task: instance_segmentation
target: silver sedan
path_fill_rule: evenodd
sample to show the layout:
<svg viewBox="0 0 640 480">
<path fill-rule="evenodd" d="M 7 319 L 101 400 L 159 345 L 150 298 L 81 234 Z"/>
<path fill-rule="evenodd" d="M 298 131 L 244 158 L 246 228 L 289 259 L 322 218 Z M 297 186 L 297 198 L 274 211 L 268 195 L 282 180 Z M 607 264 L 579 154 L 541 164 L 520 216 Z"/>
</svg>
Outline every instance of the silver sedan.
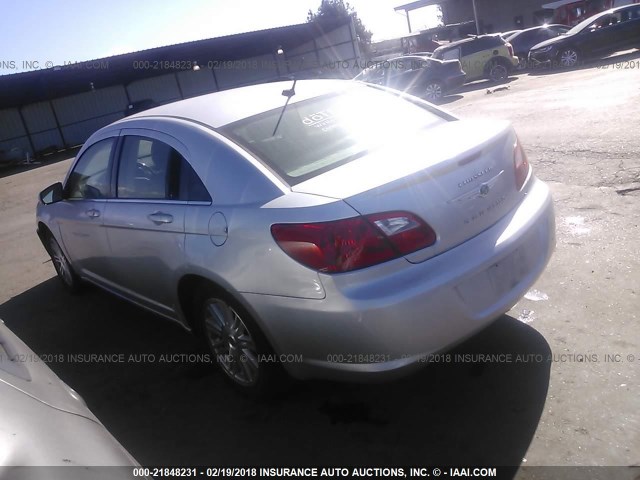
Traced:
<svg viewBox="0 0 640 480">
<path fill-rule="evenodd" d="M 264 392 L 284 370 L 296 378 L 370 379 L 392 377 L 420 366 L 427 355 L 444 350 L 482 329 L 515 304 L 543 272 L 555 246 L 554 210 L 548 187 L 535 177 L 513 128 L 507 122 L 463 121 L 415 97 L 352 81 L 312 80 L 258 85 L 201 96 L 148 110 L 100 129 L 84 144 L 64 181 L 42 191 L 37 208 L 37 230 L 63 284 L 75 291 L 86 280 L 184 326 L 205 338 L 220 368 L 237 387 L 248 392 Z"/>
</svg>

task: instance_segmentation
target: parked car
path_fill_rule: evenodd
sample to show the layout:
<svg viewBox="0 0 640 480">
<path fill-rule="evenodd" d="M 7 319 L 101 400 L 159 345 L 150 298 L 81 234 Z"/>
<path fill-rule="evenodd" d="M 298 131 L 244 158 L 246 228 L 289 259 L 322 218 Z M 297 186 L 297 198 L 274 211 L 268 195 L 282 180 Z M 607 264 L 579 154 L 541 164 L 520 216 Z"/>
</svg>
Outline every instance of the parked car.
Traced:
<svg viewBox="0 0 640 480">
<path fill-rule="evenodd" d="M 514 129 L 506 122 L 463 121 L 418 98 L 374 85 L 344 80 L 311 80 L 264 84 L 223 91 L 154 108 L 103 127 L 86 141 L 64 180 L 42 191 L 37 207 L 37 231 L 64 285 L 74 291 L 84 279 L 186 327 L 204 337 L 224 374 L 241 390 L 253 393 L 264 391 L 283 370 L 296 378 L 383 379 L 406 373 L 424 364 L 425 355 L 441 351 L 484 328 L 509 309 L 526 293 L 546 266 L 555 244 L 553 204 L 548 187 L 534 176 Z"/>
<path fill-rule="evenodd" d="M 554 38 L 565 33 L 571 29 L 569 26 L 556 24 L 549 25 L 545 25 L 533 27 L 513 34 L 506 39 L 513 47 L 515 54 L 519 60 L 518 69 L 523 70 L 528 67 L 528 57 L 530 49 L 534 46 L 549 39 Z"/>
<path fill-rule="evenodd" d="M 355 80 L 381 85 L 412 94 L 423 97 L 429 101 L 436 102 L 452 91 L 462 86 L 465 81 L 465 75 L 458 60 L 442 61 L 422 56 L 401 56 L 378 64 L 360 73 Z"/>
<path fill-rule="evenodd" d="M 433 52 L 429 52 L 424 51 L 420 52 L 416 52 L 411 54 L 403 54 L 403 56 L 414 56 L 425 57 L 429 57 L 429 58 L 433 56 Z"/>
<path fill-rule="evenodd" d="M 535 65 L 544 65 L 557 66 L 565 68 L 575 67 L 584 60 L 592 58 L 600 58 L 621 50 L 640 47 L 640 4 L 633 4 L 602 12 L 587 19 L 572 28 L 565 34 L 535 45 L 530 52 L 529 59 Z"/>
<path fill-rule="evenodd" d="M 503 39 L 508 40 L 509 37 L 514 35 L 515 34 L 524 31 L 521 29 L 515 29 L 517 30 L 512 30 L 504 32 L 503 32 L 499 34 Z"/>
<path fill-rule="evenodd" d="M 457 41 L 441 47 L 435 50 L 433 58 L 444 60 L 459 60 L 466 75 L 467 82 L 485 78 L 495 81 L 500 81 L 506 79 L 511 71 L 518 65 L 518 58 L 514 56 L 513 47 L 500 36 L 501 35 L 484 35 Z"/>
<path fill-rule="evenodd" d="M 0 432 L 2 436 L 2 454 L 0 458 L 0 472 L 8 473 L 10 478 L 48 479 L 61 478 L 105 478 L 107 471 L 93 470 L 89 467 L 122 466 L 136 467 L 140 465 L 108 431 L 88 408 L 80 396 L 57 377 L 45 363 L 0 320 Z M 110 469 L 108 478 L 133 478 L 133 469 Z M 14 467 L 33 467 L 38 466 L 57 467 L 57 469 L 26 469 L 22 471 Z M 72 470 L 62 469 L 61 466 L 72 467 L 82 466 L 87 468 Z"/>
</svg>

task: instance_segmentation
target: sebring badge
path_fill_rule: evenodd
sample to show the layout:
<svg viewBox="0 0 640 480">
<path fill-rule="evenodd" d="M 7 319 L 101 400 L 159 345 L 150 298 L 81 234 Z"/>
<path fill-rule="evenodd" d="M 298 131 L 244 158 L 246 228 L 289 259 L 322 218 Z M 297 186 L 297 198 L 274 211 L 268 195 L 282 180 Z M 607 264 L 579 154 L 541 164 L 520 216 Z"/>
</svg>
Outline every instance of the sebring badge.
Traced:
<svg viewBox="0 0 640 480">
<path fill-rule="evenodd" d="M 456 203 L 464 204 L 468 202 L 471 202 L 479 198 L 483 198 L 488 196 L 491 190 L 502 176 L 504 174 L 504 170 L 502 170 L 496 175 L 490 179 L 480 185 L 479 189 L 466 192 L 460 195 L 449 200 L 448 200 L 447 204 Z"/>
</svg>

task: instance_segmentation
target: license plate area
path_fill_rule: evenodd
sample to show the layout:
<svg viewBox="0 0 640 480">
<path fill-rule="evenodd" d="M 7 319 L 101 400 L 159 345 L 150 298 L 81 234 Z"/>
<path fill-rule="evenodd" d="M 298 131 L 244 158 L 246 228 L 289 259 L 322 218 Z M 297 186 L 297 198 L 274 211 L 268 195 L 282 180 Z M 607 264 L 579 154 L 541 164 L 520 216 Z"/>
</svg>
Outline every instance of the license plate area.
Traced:
<svg viewBox="0 0 640 480">
<path fill-rule="evenodd" d="M 531 268 L 531 259 L 526 254 L 525 248 L 521 247 L 516 249 L 504 258 L 494 263 L 484 270 L 457 285 L 456 291 L 466 305 L 473 311 L 482 311 L 497 303 L 526 277 Z"/>
</svg>

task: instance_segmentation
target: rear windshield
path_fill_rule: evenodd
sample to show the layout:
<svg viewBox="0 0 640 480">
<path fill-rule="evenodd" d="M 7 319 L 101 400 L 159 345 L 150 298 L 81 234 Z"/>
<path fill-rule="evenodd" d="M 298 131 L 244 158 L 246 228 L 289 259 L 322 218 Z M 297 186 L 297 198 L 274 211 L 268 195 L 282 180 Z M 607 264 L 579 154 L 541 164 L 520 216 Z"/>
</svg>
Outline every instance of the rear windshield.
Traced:
<svg viewBox="0 0 640 480">
<path fill-rule="evenodd" d="M 358 86 L 342 92 L 290 104 L 286 109 L 275 135 L 274 130 L 281 112 L 280 108 L 235 122 L 222 128 L 222 132 L 258 158 L 290 184 L 294 185 L 356 159 L 384 145 L 410 137 L 415 132 L 440 122 L 444 122 L 446 118 L 427 108 L 392 94 L 370 87 Z"/>
</svg>

